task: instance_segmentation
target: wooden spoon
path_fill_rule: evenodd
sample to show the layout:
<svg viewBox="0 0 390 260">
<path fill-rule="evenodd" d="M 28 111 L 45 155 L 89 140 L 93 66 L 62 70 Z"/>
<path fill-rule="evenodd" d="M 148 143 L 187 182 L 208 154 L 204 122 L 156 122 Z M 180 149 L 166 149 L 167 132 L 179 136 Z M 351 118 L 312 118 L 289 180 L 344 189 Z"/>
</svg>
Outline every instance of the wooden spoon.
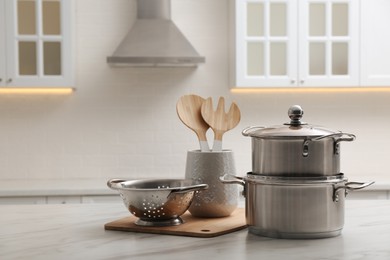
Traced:
<svg viewBox="0 0 390 260">
<path fill-rule="evenodd" d="M 233 128 L 239 123 L 240 119 L 240 111 L 237 105 L 233 101 L 227 114 L 224 112 L 225 102 L 224 98 L 220 96 L 218 103 L 216 111 L 213 110 L 212 98 L 208 98 L 205 102 L 204 100 L 201 110 L 201 113 L 203 118 L 212 129 L 214 132 L 214 142 L 213 146 L 212 151 L 222 151 L 222 137 L 224 133 Z"/>
<path fill-rule="evenodd" d="M 209 126 L 202 117 L 201 112 L 202 103 L 205 101 L 202 97 L 195 95 L 186 95 L 181 97 L 177 103 L 176 109 L 179 117 L 182 122 L 196 133 L 198 137 L 200 145 L 201 152 L 210 151 L 206 136 L 206 133 L 209 128 Z"/>
</svg>

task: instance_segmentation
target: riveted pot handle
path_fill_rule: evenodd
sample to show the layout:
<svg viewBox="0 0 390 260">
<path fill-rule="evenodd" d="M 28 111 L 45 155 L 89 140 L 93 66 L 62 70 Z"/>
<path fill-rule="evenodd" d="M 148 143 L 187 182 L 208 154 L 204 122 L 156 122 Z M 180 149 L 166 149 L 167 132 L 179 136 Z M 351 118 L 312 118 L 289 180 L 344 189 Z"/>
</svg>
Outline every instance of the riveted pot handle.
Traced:
<svg viewBox="0 0 390 260">
<path fill-rule="evenodd" d="M 313 141 L 317 141 L 325 138 L 334 137 L 341 137 L 336 139 L 337 142 L 344 141 L 354 141 L 356 138 L 357 137 L 353 134 L 348 133 L 344 133 L 340 132 L 341 133 L 334 133 L 326 135 L 325 135 L 311 139 L 309 140 Z M 346 137 L 342 138 L 344 137 L 342 136 L 348 136 Z"/>
<path fill-rule="evenodd" d="M 257 129 L 261 129 L 266 127 L 258 126 L 249 126 L 242 130 L 242 135 L 245 136 L 250 136 L 250 133 L 254 131 L 253 130 Z"/>
<path fill-rule="evenodd" d="M 375 181 L 370 181 L 368 182 L 347 182 L 342 186 L 335 188 L 333 196 L 333 200 L 337 202 L 338 200 L 338 194 L 339 190 L 344 189 L 345 189 L 345 196 L 347 195 L 349 191 L 359 190 L 367 187 L 375 183 Z"/>
<path fill-rule="evenodd" d="M 370 181 L 368 182 L 349 182 L 345 183 L 345 186 L 338 188 L 344 188 L 348 191 L 359 190 L 367 187 L 375 183 L 375 181 Z"/>
<path fill-rule="evenodd" d="M 225 174 L 219 178 L 222 183 L 227 184 L 239 184 L 245 187 L 245 182 L 242 177 L 240 177 L 228 174 Z"/>
<path fill-rule="evenodd" d="M 334 145 L 334 152 L 335 154 L 339 154 L 340 153 L 340 149 L 339 144 L 341 141 L 354 141 L 356 138 L 357 137 L 353 134 L 345 133 L 339 132 L 341 133 L 334 133 L 310 139 L 310 138 L 305 139 L 303 145 L 303 150 L 302 155 L 305 157 L 309 156 L 308 155 L 308 145 L 310 141 L 316 141 L 321 140 L 325 138 L 335 137 L 339 137 L 335 140 Z"/>
<path fill-rule="evenodd" d="M 338 143 L 342 141 L 349 141 L 347 142 L 353 141 L 357 138 L 356 137 L 354 134 L 344 133 L 343 133 L 341 137 L 336 140 L 336 143 Z M 343 136 L 347 136 L 348 137 L 343 137 Z"/>
</svg>

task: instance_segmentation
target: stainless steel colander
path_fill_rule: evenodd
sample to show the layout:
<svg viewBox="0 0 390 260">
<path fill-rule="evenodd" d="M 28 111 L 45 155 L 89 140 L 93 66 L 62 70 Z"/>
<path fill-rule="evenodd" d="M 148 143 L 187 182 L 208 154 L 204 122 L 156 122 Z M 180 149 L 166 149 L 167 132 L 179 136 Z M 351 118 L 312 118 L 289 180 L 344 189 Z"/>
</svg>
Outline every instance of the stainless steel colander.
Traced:
<svg viewBox="0 0 390 260">
<path fill-rule="evenodd" d="M 127 209 L 135 216 L 139 218 L 134 224 L 144 226 L 163 226 L 179 225 L 184 222 L 180 217 L 189 207 L 197 191 L 209 188 L 207 184 L 195 184 L 192 180 L 180 179 L 161 179 L 139 180 L 132 180 L 112 179 L 107 182 L 108 187 L 119 192 Z"/>
</svg>

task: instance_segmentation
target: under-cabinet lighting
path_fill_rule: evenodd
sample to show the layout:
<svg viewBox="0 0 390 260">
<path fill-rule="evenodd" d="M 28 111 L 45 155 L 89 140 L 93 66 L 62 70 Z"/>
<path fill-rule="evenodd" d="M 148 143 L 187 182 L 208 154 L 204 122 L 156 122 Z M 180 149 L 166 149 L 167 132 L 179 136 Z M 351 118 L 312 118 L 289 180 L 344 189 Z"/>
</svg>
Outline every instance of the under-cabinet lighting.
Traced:
<svg viewBox="0 0 390 260">
<path fill-rule="evenodd" d="M 371 92 L 390 92 L 390 87 L 327 87 L 295 88 L 282 88 L 276 87 L 278 88 L 232 88 L 231 91 L 233 93 L 238 93 L 242 94 L 247 93 L 298 93 L 296 92 L 303 93 L 357 93 L 366 92 L 364 93 Z"/>
<path fill-rule="evenodd" d="M 49 94 L 64 95 L 71 94 L 75 91 L 74 90 L 73 88 L 0 88 L 0 94 Z"/>
</svg>

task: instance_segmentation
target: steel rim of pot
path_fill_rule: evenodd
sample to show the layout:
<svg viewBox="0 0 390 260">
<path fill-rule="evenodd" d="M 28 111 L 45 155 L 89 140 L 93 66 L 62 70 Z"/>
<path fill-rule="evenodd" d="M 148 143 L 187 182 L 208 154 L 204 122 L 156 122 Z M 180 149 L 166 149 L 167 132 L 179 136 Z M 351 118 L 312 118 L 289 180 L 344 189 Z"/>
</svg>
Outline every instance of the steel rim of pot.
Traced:
<svg viewBox="0 0 390 260">
<path fill-rule="evenodd" d="M 298 177 L 292 176 L 276 176 L 268 175 L 256 174 L 249 172 L 244 180 L 251 181 L 257 183 L 271 184 L 290 185 L 302 185 L 325 184 L 329 184 L 338 183 L 341 181 L 347 181 L 347 179 L 342 172 L 336 175 L 328 176 L 296 176 Z"/>
</svg>

